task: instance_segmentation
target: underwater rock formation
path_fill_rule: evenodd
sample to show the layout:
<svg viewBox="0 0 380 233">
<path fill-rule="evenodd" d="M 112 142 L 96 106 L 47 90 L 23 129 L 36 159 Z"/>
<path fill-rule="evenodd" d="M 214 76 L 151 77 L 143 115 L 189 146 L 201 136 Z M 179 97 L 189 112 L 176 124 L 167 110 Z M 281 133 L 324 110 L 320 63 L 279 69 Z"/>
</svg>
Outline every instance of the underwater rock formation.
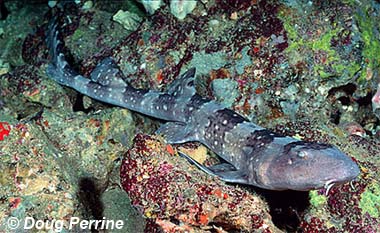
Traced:
<svg viewBox="0 0 380 233">
<path fill-rule="evenodd" d="M 196 232 L 203 232 L 207 230 L 217 229 L 223 232 L 231 230 L 242 232 L 274 232 L 278 230 L 271 221 L 268 212 L 268 208 L 260 197 L 239 187 L 228 185 L 223 182 L 204 173 L 188 163 L 185 159 L 178 156 L 175 149 L 161 142 L 157 138 L 146 135 L 138 134 L 134 140 L 134 144 L 124 157 L 120 172 L 122 186 L 131 199 L 132 204 L 147 218 L 151 219 L 150 223 L 167 232 L 185 231 Z"/>
<path fill-rule="evenodd" d="M 125 29 L 130 30 L 132 31 L 137 29 L 138 26 L 142 20 L 137 14 L 127 11 L 120 10 L 113 16 L 113 20 L 121 24 Z"/>
<path fill-rule="evenodd" d="M 194 9 L 196 7 L 197 1 L 193 0 L 170 0 L 170 11 L 172 15 L 181 20 L 185 18 L 187 14 L 191 13 Z M 142 3 L 145 9 L 149 14 L 153 14 L 156 10 L 160 8 L 162 4 L 162 0 L 141 0 L 140 2 Z"/>
<path fill-rule="evenodd" d="M 162 3 L 162 0 L 140 0 L 140 1 L 143 5 L 145 9 L 149 14 L 153 14 L 157 9 L 159 9 Z"/>
<path fill-rule="evenodd" d="M 173 15 L 177 18 L 181 20 L 185 18 L 187 14 L 191 13 L 194 9 L 196 7 L 197 1 L 195 0 L 171 0 L 170 3 L 170 10 Z"/>
</svg>

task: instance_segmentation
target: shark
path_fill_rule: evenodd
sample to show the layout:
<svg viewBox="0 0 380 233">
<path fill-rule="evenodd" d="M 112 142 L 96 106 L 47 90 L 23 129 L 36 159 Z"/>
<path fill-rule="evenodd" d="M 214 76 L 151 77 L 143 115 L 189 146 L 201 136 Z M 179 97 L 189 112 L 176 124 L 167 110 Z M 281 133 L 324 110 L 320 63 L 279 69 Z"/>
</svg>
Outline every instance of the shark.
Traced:
<svg viewBox="0 0 380 233">
<path fill-rule="evenodd" d="M 228 108 L 213 100 L 202 97 L 196 91 L 195 86 L 196 68 L 191 68 L 174 80 L 165 92 L 153 90 L 135 88 L 125 81 L 123 74 L 118 67 L 115 61 L 110 57 L 105 58 L 94 68 L 89 77 L 85 77 L 74 70 L 67 61 L 63 52 L 63 43 L 60 39 L 58 27 L 55 21 L 49 24 L 46 34 L 46 42 L 51 58 L 46 70 L 47 76 L 60 84 L 71 88 L 96 100 L 131 110 L 167 122 L 160 126 L 156 133 L 163 135 L 167 142 L 171 144 L 179 144 L 187 142 L 200 142 L 220 157 L 222 162 L 212 166 L 204 166 L 185 154 L 181 153 L 186 159 L 208 174 L 218 177 L 225 182 L 249 185 L 271 190 L 297 190 L 304 191 L 323 188 L 330 189 L 333 185 L 346 183 L 356 178 L 361 173 L 358 165 L 348 156 L 333 145 L 322 143 L 305 141 L 275 133 L 252 122 L 242 115 Z"/>
</svg>

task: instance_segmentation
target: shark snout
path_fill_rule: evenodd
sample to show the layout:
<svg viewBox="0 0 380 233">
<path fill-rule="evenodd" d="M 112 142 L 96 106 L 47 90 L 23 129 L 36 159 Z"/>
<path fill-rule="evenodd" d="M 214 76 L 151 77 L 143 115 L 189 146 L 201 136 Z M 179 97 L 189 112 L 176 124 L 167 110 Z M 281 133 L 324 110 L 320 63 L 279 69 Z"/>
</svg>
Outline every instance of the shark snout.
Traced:
<svg viewBox="0 0 380 233">
<path fill-rule="evenodd" d="M 341 168 L 337 170 L 337 174 L 339 178 L 337 181 L 337 182 L 342 183 L 350 181 L 354 179 L 360 175 L 360 169 L 356 163 L 350 158 L 348 156 L 348 161 L 341 161 Z"/>
<path fill-rule="evenodd" d="M 331 147 L 324 151 L 324 159 L 326 160 L 321 167 L 325 167 L 324 172 L 325 170 L 325 175 L 324 182 L 327 182 L 333 179 L 335 184 L 339 184 L 348 182 L 356 178 L 360 173 L 359 167 L 355 161 L 350 157 L 335 147 Z"/>
</svg>

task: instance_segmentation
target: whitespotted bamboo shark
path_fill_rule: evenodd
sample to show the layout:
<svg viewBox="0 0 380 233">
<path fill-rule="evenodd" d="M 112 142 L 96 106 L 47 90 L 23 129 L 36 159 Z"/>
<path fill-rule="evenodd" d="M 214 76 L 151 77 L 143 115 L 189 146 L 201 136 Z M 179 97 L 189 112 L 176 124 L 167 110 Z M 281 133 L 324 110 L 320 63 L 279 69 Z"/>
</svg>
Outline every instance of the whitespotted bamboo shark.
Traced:
<svg viewBox="0 0 380 233">
<path fill-rule="evenodd" d="M 70 87 L 94 99 L 125 108 L 156 118 L 168 121 L 159 128 L 157 132 L 165 137 L 168 143 L 174 144 L 195 141 L 201 142 L 223 159 L 223 163 L 210 167 L 206 167 L 198 163 L 186 155 L 184 156 L 202 170 L 227 182 L 246 184 L 272 190 L 305 190 L 318 189 L 324 187 L 328 190 L 334 185 L 350 181 L 359 175 L 360 171 L 356 163 L 349 157 L 332 145 L 313 142 L 308 142 L 289 137 L 276 134 L 249 121 L 244 117 L 232 110 L 226 108 L 212 100 L 204 98 L 197 94 L 194 86 L 195 68 L 191 68 L 174 81 L 165 93 L 152 90 L 137 89 L 124 82 L 122 73 L 111 58 L 106 58 L 100 62 L 92 72 L 88 79 L 73 70 L 67 62 L 62 51 L 61 42 L 58 38 L 57 23 L 51 23 L 47 31 L 47 44 L 50 51 L 51 61 L 46 70 L 48 77 L 63 85 Z"/>
</svg>

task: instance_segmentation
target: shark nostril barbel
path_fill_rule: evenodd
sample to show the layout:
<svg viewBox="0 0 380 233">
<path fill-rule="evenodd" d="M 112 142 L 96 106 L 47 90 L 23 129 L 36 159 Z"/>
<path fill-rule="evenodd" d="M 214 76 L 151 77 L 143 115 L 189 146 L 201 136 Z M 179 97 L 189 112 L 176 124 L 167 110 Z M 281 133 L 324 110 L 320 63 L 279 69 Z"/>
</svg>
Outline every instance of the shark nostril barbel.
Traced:
<svg viewBox="0 0 380 233">
<path fill-rule="evenodd" d="M 326 190 L 325 194 L 327 197 L 330 190 L 335 184 L 335 180 L 330 180 L 326 182 L 324 186 L 324 187 Z"/>
</svg>

